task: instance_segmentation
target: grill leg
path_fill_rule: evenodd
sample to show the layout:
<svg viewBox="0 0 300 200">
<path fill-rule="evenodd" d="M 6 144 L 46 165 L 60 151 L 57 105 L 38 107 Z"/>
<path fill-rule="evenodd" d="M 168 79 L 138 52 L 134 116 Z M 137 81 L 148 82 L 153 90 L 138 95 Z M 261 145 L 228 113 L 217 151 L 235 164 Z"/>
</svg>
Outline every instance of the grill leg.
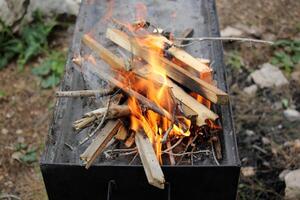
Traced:
<svg viewBox="0 0 300 200">
<path fill-rule="evenodd" d="M 107 200 L 112 200 L 112 194 L 114 189 L 116 189 L 116 184 L 115 180 L 110 180 L 108 183 L 107 198 Z"/>
</svg>

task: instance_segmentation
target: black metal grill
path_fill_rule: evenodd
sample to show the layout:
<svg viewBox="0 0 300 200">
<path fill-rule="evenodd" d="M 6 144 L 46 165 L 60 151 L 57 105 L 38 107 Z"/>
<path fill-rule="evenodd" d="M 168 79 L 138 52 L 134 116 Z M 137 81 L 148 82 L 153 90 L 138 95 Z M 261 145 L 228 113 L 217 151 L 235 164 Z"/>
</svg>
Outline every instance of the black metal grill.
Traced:
<svg viewBox="0 0 300 200">
<path fill-rule="evenodd" d="M 101 156 L 93 167 L 86 171 L 79 157 L 88 144 L 79 147 L 78 143 L 85 134 L 75 135 L 72 126 L 72 122 L 93 106 L 91 102 L 80 99 L 61 99 L 56 103 L 53 119 L 50 127 L 47 145 L 40 164 L 49 199 L 61 200 L 72 199 L 145 199 L 170 199 L 174 200 L 189 199 L 235 199 L 239 175 L 240 167 L 230 105 L 220 106 L 215 106 L 214 110 L 220 117 L 220 123 L 223 128 L 221 138 L 223 159 L 218 167 L 211 158 L 206 158 L 195 161 L 193 165 L 167 166 L 162 166 L 167 183 L 165 190 L 160 190 L 148 184 L 143 168 L 138 162 L 133 165 L 129 165 L 128 158 L 120 158 L 112 160 L 108 160 Z M 194 36 L 219 36 L 218 22 L 214 0 L 192 0 L 188 1 L 180 0 L 157 1 L 137 0 L 126 1 L 122 0 L 115 0 L 114 7 L 114 17 L 127 21 L 133 21 L 133 10 L 137 2 L 143 2 L 148 8 L 148 20 L 168 29 L 168 31 L 177 33 L 185 28 L 194 28 Z M 92 87 L 85 82 L 83 77 L 78 71 L 74 70 L 74 66 L 71 60 L 74 55 L 80 55 L 91 53 L 88 48 L 81 44 L 81 37 L 83 33 L 92 32 L 96 35 L 98 40 L 102 42 L 108 47 L 113 48 L 111 44 L 105 40 L 105 32 L 107 25 L 101 20 L 109 6 L 109 0 L 84 0 L 77 21 L 74 37 L 66 66 L 66 73 L 61 86 L 62 90 L 88 89 Z M 207 58 L 213 61 L 212 66 L 215 72 L 214 77 L 218 83 L 218 87 L 227 92 L 225 68 L 223 62 L 223 53 L 222 44 L 218 41 L 205 41 L 188 47 L 187 51 L 197 57 Z M 176 12 L 176 19 L 170 19 L 172 12 Z M 75 147 L 72 151 L 66 144 Z"/>
</svg>

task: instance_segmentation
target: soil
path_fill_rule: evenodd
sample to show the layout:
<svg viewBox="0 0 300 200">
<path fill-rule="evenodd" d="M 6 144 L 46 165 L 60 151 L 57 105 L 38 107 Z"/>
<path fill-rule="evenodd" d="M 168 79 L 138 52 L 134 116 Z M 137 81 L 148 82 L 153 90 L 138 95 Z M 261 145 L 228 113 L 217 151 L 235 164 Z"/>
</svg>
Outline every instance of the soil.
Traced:
<svg viewBox="0 0 300 200">
<path fill-rule="evenodd" d="M 248 78 L 249 74 L 265 62 L 269 62 L 273 51 L 271 47 L 253 44 L 239 43 L 224 43 L 225 55 L 233 51 L 238 51 L 245 64 L 240 68 L 228 66 L 228 73 L 231 99 L 234 113 L 235 127 L 238 139 L 240 157 L 243 167 L 254 167 L 255 171 L 254 175 L 246 177 L 242 175 L 239 187 L 238 199 L 283 199 L 285 183 L 279 179 L 278 175 L 282 170 L 299 168 L 300 162 L 299 154 L 293 145 L 296 138 L 300 138 L 299 131 L 299 124 L 286 121 L 282 113 L 284 109 L 282 100 L 287 99 L 290 105 L 299 109 L 300 101 L 299 85 L 291 81 L 288 87 L 273 89 L 259 89 L 256 95 L 252 97 L 248 96 L 242 92 L 244 87 L 253 84 Z M 39 81 L 31 72 L 30 65 L 36 65 L 34 61 L 21 72 L 17 70 L 16 64 L 12 63 L 0 72 L 0 90 L 5 92 L 5 96 L 0 98 L 0 194 L 14 194 L 25 200 L 47 199 L 37 160 L 29 165 L 16 159 L 16 145 L 21 144 L 26 144 L 28 149 L 36 148 L 38 159 L 43 149 L 48 129 L 48 125 L 55 100 L 54 95 L 55 88 L 48 90 L 42 90 L 39 85 Z M 264 39 L 299 38 L 299 17 L 300 1 L 287 0 L 269 1 L 254 0 L 250 1 L 232 0 L 218 0 L 217 5 L 221 29 L 238 24 L 243 24 L 256 30 L 255 37 Z M 71 34 L 65 33 L 63 39 L 56 39 L 54 43 L 68 46 Z"/>
</svg>

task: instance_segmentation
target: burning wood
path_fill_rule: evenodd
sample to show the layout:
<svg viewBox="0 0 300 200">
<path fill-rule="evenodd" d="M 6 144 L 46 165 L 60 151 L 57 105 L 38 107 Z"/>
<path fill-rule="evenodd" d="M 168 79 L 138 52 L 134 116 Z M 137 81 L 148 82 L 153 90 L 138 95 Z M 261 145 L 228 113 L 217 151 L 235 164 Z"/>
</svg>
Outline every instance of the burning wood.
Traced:
<svg viewBox="0 0 300 200">
<path fill-rule="evenodd" d="M 117 121 L 108 121 L 108 122 L 102 130 L 98 133 L 97 137 L 93 140 L 91 144 L 81 156 L 80 156 L 83 161 L 85 162 L 86 166 L 87 170 L 88 169 L 97 157 L 97 156 L 101 154 L 106 146 L 114 136 L 117 132 L 122 123 L 120 120 L 115 120 Z"/>
<path fill-rule="evenodd" d="M 209 66 L 210 60 L 196 58 L 179 47 L 186 44 L 172 42 L 172 37 L 165 37 L 165 32 L 157 29 L 155 34 L 149 32 L 150 23 L 146 21 L 137 21 L 130 27 L 121 25 L 132 33 L 128 34 L 116 29 L 107 29 L 106 37 L 132 54 L 132 59 L 122 59 L 106 48 L 90 35 L 85 34 L 82 39 L 84 44 L 97 54 L 109 67 L 98 64 L 96 58 L 90 56 L 76 57 L 72 60 L 80 67 L 85 66 L 96 75 L 121 91 L 126 95 L 121 103 L 120 99 L 110 105 L 110 100 L 107 106 L 85 113 L 82 118 L 73 123 L 75 129 L 79 130 L 95 124 L 99 126 L 92 132 L 98 134 L 81 156 L 88 169 L 98 156 L 107 148 L 113 148 L 103 152 L 106 156 L 108 152 L 119 155 L 130 155 L 138 153 L 142 163 L 149 183 L 163 190 L 165 181 L 160 165 L 167 159 L 170 165 L 180 164 L 188 154 L 191 158 L 191 164 L 193 164 L 194 154 L 210 152 L 210 149 L 199 149 L 198 143 L 206 143 L 215 151 L 213 155 L 217 163 L 222 157 L 220 141 L 217 133 L 221 128 L 215 123 L 219 116 L 211 110 L 211 104 L 225 104 L 228 100 L 228 95 L 213 84 L 212 70 Z M 80 91 L 60 92 L 56 94 L 61 97 L 93 96 L 98 97 L 112 94 L 112 91 Z M 125 149 L 115 149 L 110 146 L 112 141 Z M 182 37 L 190 37 L 194 30 L 188 29 Z M 85 141 L 93 137 L 89 135 Z"/>
<path fill-rule="evenodd" d="M 138 132 L 135 136 L 135 142 L 145 171 L 149 184 L 153 185 L 161 189 L 164 189 L 164 185 L 165 181 L 163 172 L 162 171 L 159 163 L 157 159 L 151 143 L 150 142 L 147 136 L 142 132 Z"/>
<path fill-rule="evenodd" d="M 155 52 L 151 47 L 146 48 L 141 46 L 142 44 L 137 43 L 140 40 L 131 38 L 123 32 L 115 29 L 107 29 L 107 38 L 111 40 L 120 46 L 129 51 L 133 53 L 133 54 L 142 58 L 146 61 L 151 64 L 153 60 L 157 60 L 162 64 L 164 64 L 164 69 L 169 77 L 175 80 L 181 84 L 187 87 L 191 90 L 196 92 L 206 98 L 215 103 L 224 104 L 228 103 L 228 98 L 227 94 L 214 86 L 198 78 L 193 74 L 164 57 L 159 55 L 159 52 Z M 189 69 L 193 70 L 192 68 Z"/>
</svg>

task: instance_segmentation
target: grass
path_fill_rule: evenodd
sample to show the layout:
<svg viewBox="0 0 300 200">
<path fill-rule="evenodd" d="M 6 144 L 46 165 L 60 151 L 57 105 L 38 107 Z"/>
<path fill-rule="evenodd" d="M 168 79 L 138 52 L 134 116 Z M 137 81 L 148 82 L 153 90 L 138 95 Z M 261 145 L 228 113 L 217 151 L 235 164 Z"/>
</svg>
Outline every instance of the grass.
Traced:
<svg viewBox="0 0 300 200">
<path fill-rule="evenodd" d="M 0 34 L 0 70 L 7 66 L 11 61 L 16 60 L 19 70 L 23 70 L 24 66 L 34 59 L 40 56 L 47 57 L 40 65 L 32 70 L 33 74 L 37 76 L 41 79 L 41 88 L 50 88 L 56 86 L 59 82 L 64 70 L 65 58 L 66 56 L 64 52 L 56 52 L 50 49 L 48 41 L 50 35 L 53 31 L 55 26 L 58 26 L 59 24 L 55 18 L 53 19 L 46 20 L 41 13 L 37 11 L 34 14 L 34 19 L 32 23 L 28 24 L 24 24 L 18 33 L 14 33 L 10 28 L 1 23 L 3 28 Z"/>
<path fill-rule="evenodd" d="M 279 40 L 275 43 L 274 47 L 274 51 L 273 55 L 271 59 L 271 63 L 283 69 L 288 73 L 291 73 L 296 65 L 300 63 L 300 40 Z"/>
</svg>

